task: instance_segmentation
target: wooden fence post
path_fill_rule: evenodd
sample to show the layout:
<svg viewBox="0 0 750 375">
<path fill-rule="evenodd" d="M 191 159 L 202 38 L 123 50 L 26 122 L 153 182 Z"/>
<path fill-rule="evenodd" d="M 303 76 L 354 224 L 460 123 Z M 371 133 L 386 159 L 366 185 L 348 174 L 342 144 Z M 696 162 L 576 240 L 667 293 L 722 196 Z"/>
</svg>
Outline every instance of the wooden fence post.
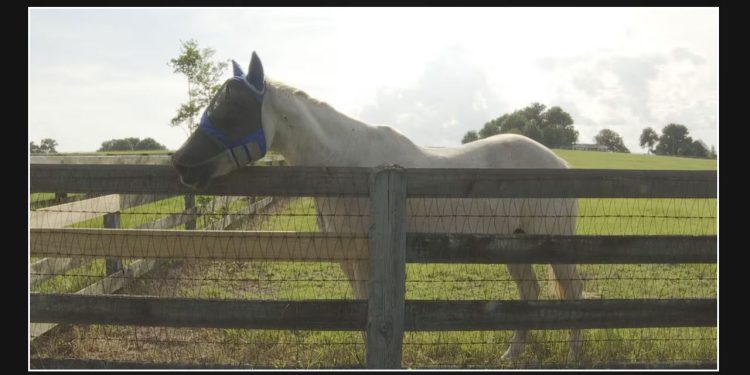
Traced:
<svg viewBox="0 0 750 375">
<path fill-rule="evenodd" d="M 113 274 L 122 270 L 123 268 L 122 260 L 119 258 L 105 258 L 106 262 L 106 275 L 108 276 Z M 120 228 L 120 211 L 115 212 L 106 214 L 103 218 L 104 224 L 104 228 Z"/>
<path fill-rule="evenodd" d="M 185 208 L 185 212 L 189 212 L 191 210 L 195 207 L 195 196 L 191 194 L 192 195 L 185 195 L 184 198 Z M 185 226 L 185 230 L 196 230 L 196 219 L 193 215 L 189 220 L 186 221 Z M 191 214 L 195 215 L 195 213 Z"/>
<path fill-rule="evenodd" d="M 396 166 L 389 166 L 376 168 L 370 178 L 370 201 L 372 224 L 369 234 L 369 253 L 368 310 L 366 344 L 366 368 L 401 368 L 401 364 L 404 324 L 405 288 L 406 204 L 406 178 L 403 168 Z"/>
</svg>

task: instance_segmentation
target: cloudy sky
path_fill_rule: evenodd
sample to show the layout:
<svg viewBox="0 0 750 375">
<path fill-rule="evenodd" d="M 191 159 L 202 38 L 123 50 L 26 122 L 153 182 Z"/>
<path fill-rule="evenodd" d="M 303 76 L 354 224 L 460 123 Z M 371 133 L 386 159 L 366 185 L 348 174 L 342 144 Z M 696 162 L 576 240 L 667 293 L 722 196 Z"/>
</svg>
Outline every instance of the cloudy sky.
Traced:
<svg viewBox="0 0 750 375">
<path fill-rule="evenodd" d="M 214 48 L 216 61 L 236 60 L 246 67 L 253 49 L 259 53 L 268 76 L 299 88 L 344 113 L 368 123 L 390 125 L 422 146 L 456 146 L 467 131 L 480 129 L 485 122 L 534 102 L 561 107 L 572 115 L 582 143 L 593 143 L 593 136 L 605 127 L 618 132 L 632 152 L 645 152 L 637 145 L 641 130 L 649 125 L 659 131 L 670 122 L 686 125 L 692 136 L 718 148 L 718 8 L 566 8 L 352 9 L 322 8 L 57 9 L 33 8 L 29 10 L 29 142 L 54 137 L 61 152 L 94 151 L 107 139 L 128 137 L 153 138 L 174 150 L 188 137 L 183 129 L 168 126 L 179 105 L 187 100 L 185 77 L 174 73 L 166 63 L 180 53 L 180 40 L 196 39 L 200 46 Z"/>
</svg>

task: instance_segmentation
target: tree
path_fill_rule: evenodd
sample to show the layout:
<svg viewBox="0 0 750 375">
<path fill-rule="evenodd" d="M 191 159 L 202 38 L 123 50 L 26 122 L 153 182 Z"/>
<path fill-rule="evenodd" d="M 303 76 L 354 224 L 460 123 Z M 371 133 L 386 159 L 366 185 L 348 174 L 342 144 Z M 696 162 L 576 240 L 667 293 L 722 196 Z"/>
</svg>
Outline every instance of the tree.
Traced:
<svg viewBox="0 0 750 375">
<path fill-rule="evenodd" d="M 468 132 L 467 132 L 461 142 L 463 143 L 461 144 L 469 143 L 479 139 L 478 135 L 476 131 L 470 131 Z"/>
<path fill-rule="evenodd" d="M 710 150 L 709 157 L 712 159 L 717 159 L 717 154 L 714 146 L 712 145 Z"/>
<path fill-rule="evenodd" d="M 515 111 L 504 119 L 500 125 L 500 133 L 506 133 L 511 132 L 512 129 L 517 129 L 522 135 L 527 123 L 530 120 L 520 111 Z"/>
<path fill-rule="evenodd" d="M 650 127 L 646 127 L 643 131 L 640 137 L 640 146 L 647 148 L 648 153 L 654 153 L 654 145 L 658 142 L 659 138 L 658 134 Z"/>
<path fill-rule="evenodd" d="M 605 145 L 610 151 L 617 152 L 630 153 L 626 146 L 624 144 L 621 136 L 617 133 L 609 129 L 602 129 L 595 137 L 595 143 L 601 145 Z"/>
<path fill-rule="evenodd" d="M 523 116 L 530 121 L 535 121 L 538 125 L 542 124 L 543 120 L 543 115 L 546 105 L 535 102 L 520 111 Z"/>
<path fill-rule="evenodd" d="M 535 120 L 532 120 L 526 125 L 524 135 L 536 141 L 541 143 L 543 140 L 543 133 Z"/>
<path fill-rule="evenodd" d="M 157 142 L 152 138 L 146 138 L 142 140 L 131 136 L 130 138 L 114 139 L 103 142 L 101 147 L 97 150 L 98 152 L 119 151 L 148 150 L 166 150 L 165 146 Z"/>
<path fill-rule="evenodd" d="M 542 116 L 542 128 L 552 125 L 557 125 L 563 127 L 567 127 L 571 126 L 575 123 L 572 118 L 568 113 L 563 111 L 560 107 L 556 106 L 548 109 Z"/>
<path fill-rule="evenodd" d="M 685 156 L 697 157 L 704 158 L 709 158 L 710 154 L 709 150 L 703 142 L 699 140 L 696 140 L 685 146 Z"/>
<path fill-rule="evenodd" d="M 659 138 L 659 142 L 654 151 L 657 155 L 671 155 L 675 156 L 686 155 L 688 146 L 693 142 L 692 138 L 688 137 L 689 130 L 683 125 L 671 123 L 662 129 L 662 134 Z"/>
<path fill-rule="evenodd" d="M 192 39 L 182 43 L 180 55 L 176 58 L 169 61 L 168 65 L 174 69 L 174 73 L 183 73 L 188 79 L 188 102 L 180 105 L 176 115 L 170 122 L 172 126 L 186 125 L 191 134 L 197 126 L 196 118 L 200 115 L 201 109 L 208 105 L 211 99 L 220 87 L 219 79 L 228 63 L 223 62 L 215 63 L 210 60 L 215 51 L 209 48 L 200 49 L 197 42 Z"/>
<path fill-rule="evenodd" d="M 578 140 L 578 133 L 573 126 L 574 121 L 570 115 L 558 106 L 547 109 L 546 105 L 535 102 L 524 108 L 503 115 L 484 124 L 477 134 L 479 139 L 485 138 L 502 133 L 511 133 L 520 134 L 535 140 L 551 148 L 560 148 L 569 147 Z M 464 137 L 464 141 L 470 136 L 468 132 Z"/>
<path fill-rule="evenodd" d="M 149 137 L 139 141 L 134 147 L 134 150 L 166 150 L 166 146 L 163 145 L 157 142 L 152 138 Z"/>
<path fill-rule="evenodd" d="M 480 130 L 478 135 L 480 139 L 487 138 L 494 135 L 499 134 L 500 132 L 499 124 L 495 121 L 491 121 L 487 123 L 485 123 L 485 124 L 481 130 Z"/>
<path fill-rule="evenodd" d="M 33 141 L 30 144 L 30 153 L 57 153 L 55 147 L 59 144 L 53 139 L 49 138 L 41 139 L 40 145 L 36 145 Z"/>
</svg>

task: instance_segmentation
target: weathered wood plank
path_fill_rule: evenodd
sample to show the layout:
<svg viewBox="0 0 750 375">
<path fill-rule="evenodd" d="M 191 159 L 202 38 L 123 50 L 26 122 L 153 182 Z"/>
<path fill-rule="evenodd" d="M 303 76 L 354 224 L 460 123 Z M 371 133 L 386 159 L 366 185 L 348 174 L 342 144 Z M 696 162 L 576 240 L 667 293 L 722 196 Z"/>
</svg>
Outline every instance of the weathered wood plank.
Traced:
<svg viewBox="0 0 750 375">
<path fill-rule="evenodd" d="M 367 259 L 368 239 L 357 234 L 230 231 L 182 231 L 125 229 L 121 230 L 63 228 L 59 229 L 31 228 L 31 256 L 79 257 L 84 256 L 161 257 L 227 259 L 294 261 L 312 260 L 317 261 L 336 261 L 346 259 Z M 531 263 L 626 264 L 659 263 L 716 263 L 716 236 L 606 236 L 458 235 L 419 233 L 406 233 L 406 263 Z"/>
<path fill-rule="evenodd" d="M 172 153 L 168 154 L 160 154 L 156 155 L 152 154 L 108 155 L 32 155 L 30 159 L 30 164 L 124 164 L 147 165 L 171 165 L 171 159 Z M 283 155 L 267 155 L 256 163 L 261 163 L 277 161 L 284 161 Z"/>
<path fill-rule="evenodd" d="M 538 362 L 534 361 L 525 363 L 509 363 L 500 369 L 717 369 L 717 362 L 708 360 L 704 361 L 699 360 L 693 361 L 686 360 L 686 361 L 643 362 L 566 362 L 562 363 L 558 362 Z M 420 370 L 434 369 L 444 369 L 447 367 L 419 367 Z M 473 369 L 478 367 L 469 367 Z"/>
<path fill-rule="evenodd" d="M 368 310 L 366 344 L 366 368 L 400 368 L 404 327 L 405 271 L 406 219 L 406 182 L 403 169 L 396 167 L 385 167 L 373 173 L 370 183 L 370 203 L 372 223 L 369 234 L 370 250 L 368 290 Z"/>
<path fill-rule="evenodd" d="M 39 192 L 54 191 L 112 193 L 133 194 L 197 194 L 243 196 L 259 195 L 264 196 L 367 196 L 369 168 L 339 168 L 333 169 L 326 167 L 278 167 L 249 166 L 215 180 L 207 188 L 197 191 L 182 185 L 176 172 L 171 166 L 153 165 L 65 165 L 31 164 L 30 192 Z"/>
<path fill-rule="evenodd" d="M 153 259 L 148 260 L 139 260 L 132 263 L 125 268 L 98 281 L 80 290 L 76 293 L 82 295 L 111 294 L 124 287 L 128 281 L 141 276 L 155 267 L 158 262 Z M 30 327 L 30 338 L 33 340 L 49 331 L 57 325 L 57 323 L 32 323 Z"/>
<path fill-rule="evenodd" d="M 31 368 L 36 369 L 273 369 L 277 370 L 281 369 L 300 370 L 294 366 L 290 368 L 249 364 L 245 365 L 236 365 L 209 363 L 150 362 L 126 361 L 114 361 L 91 359 L 54 358 L 45 357 L 30 359 Z M 671 361 L 669 362 L 628 362 L 562 363 L 534 362 L 523 364 L 514 364 L 500 368 L 547 369 L 680 369 L 717 369 L 717 361 Z M 361 369 L 361 366 L 350 366 L 348 367 L 322 367 L 319 369 Z M 428 366 L 416 368 L 420 370 L 433 369 Z M 434 367 L 437 371 L 446 367 Z"/>
<path fill-rule="evenodd" d="M 407 236 L 407 251 L 406 262 L 415 263 L 492 263 L 506 264 L 551 263 L 567 264 L 590 263 L 603 264 L 706 263 L 715 263 L 717 259 L 717 236 L 576 236 L 554 235 L 493 235 L 471 234 L 410 233 Z"/>
<path fill-rule="evenodd" d="M 118 194 L 111 194 L 104 196 L 98 197 L 35 210 L 30 213 L 30 217 L 29 224 L 30 228 L 61 228 L 79 222 L 102 216 L 108 213 L 115 212 L 120 209 L 120 198 Z"/>
<path fill-rule="evenodd" d="M 716 198 L 717 171 L 588 170 L 580 169 L 406 169 L 408 197 L 508 198 L 513 197 L 544 198 Z M 368 196 L 368 181 L 371 168 L 337 167 L 285 167 L 281 168 L 249 166 L 217 179 L 200 194 L 249 196 L 256 195 L 285 196 Z M 161 165 L 65 165 L 31 164 L 31 192 L 53 192 L 61 190 L 74 193 L 173 194 L 188 194 L 196 192 L 180 184 L 176 171 L 171 166 Z"/>
<path fill-rule="evenodd" d="M 170 194 L 120 194 L 120 206 L 121 210 L 123 210 L 134 207 L 151 203 L 162 200 L 171 198 L 176 195 Z"/>
<path fill-rule="evenodd" d="M 245 328 L 331 330 L 364 330 L 367 308 L 367 301 L 322 300 L 310 301 L 260 301 L 181 298 L 162 298 L 143 296 L 110 295 L 106 296 L 90 296 L 63 294 L 51 294 L 31 293 L 31 322 L 50 322 L 76 324 L 102 324 L 218 328 Z"/>
<path fill-rule="evenodd" d="M 133 229 L 42 228 L 31 228 L 30 233 L 31 256 L 74 257 L 166 258 L 249 260 L 262 260 L 333 261 L 367 259 L 368 253 L 368 240 L 366 236 L 357 234 L 278 232 L 216 231 L 140 230 Z"/>
<path fill-rule="evenodd" d="M 106 275 L 110 275 L 118 272 L 122 270 L 123 268 L 122 260 L 118 258 L 105 258 L 105 267 Z M 120 212 L 118 212 L 107 214 L 103 217 L 103 227 L 113 229 L 120 228 Z"/>
<path fill-rule="evenodd" d="M 195 220 L 196 210 L 197 209 L 194 207 L 185 212 L 172 214 L 156 220 L 154 221 L 145 223 L 138 226 L 133 229 L 162 229 L 173 228 L 178 226 Z"/>
<path fill-rule="evenodd" d="M 518 197 L 533 198 L 717 198 L 717 171 L 624 170 L 576 169 L 407 169 L 408 197 L 502 198 L 514 198 Z"/>
<path fill-rule="evenodd" d="M 100 324 L 215 328 L 323 330 L 365 330 L 367 321 L 367 301 L 354 300 L 270 301 L 226 300 L 187 298 L 166 298 L 143 296 L 30 293 L 31 322 L 43 322 L 77 324 Z M 455 331 L 478 330 L 632 328 L 651 327 L 716 327 L 716 299 L 609 299 L 603 300 L 472 301 L 405 301 L 404 328 L 409 331 Z"/>
<path fill-rule="evenodd" d="M 29 164 L 104 164 L 108 165 L 117 164 L 158 165 L 171 165 L 171 154 L 156 155 L 142 154 L 140 155 L 39 155 L 31 156 Z"/>
<path fill-rule="evenodd" d="M 635 328 L 658 327 L 702 327 L 717 326 L 716 299 L 600 299 L 596 300 L 549 300 L 487 301 L 408 301 L 406 305 L 405 318 L 406 329 L 412 331 L 440 331 L 548 329 Z"/>
<path fill-rule="evenodd" d="M 157 195 L 153 194 L 135 195 L 129 195 L 111 194 L 102 196 L 49 207 L 42 208 L 31 211 L 29 224 L 31 228 L 61 228 L 79 222 L 99 217 L 122 210 L 164 199 L 170 198 L 172 195 Z"/>
</svg>

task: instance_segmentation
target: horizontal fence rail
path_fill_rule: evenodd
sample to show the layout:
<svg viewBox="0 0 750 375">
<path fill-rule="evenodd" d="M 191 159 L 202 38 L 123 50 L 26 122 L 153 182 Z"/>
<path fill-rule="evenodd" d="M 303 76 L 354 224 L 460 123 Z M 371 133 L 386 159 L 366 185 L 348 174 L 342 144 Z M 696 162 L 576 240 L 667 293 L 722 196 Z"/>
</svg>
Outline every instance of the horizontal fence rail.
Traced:
<svg viewBox="0 0 750 375">
<path fill-rule="evenodd" d="M 199 363 L 170 363 L 127 361 L 115 361 L 91 359 L 53 358 L 31 358 L 31 367 L 38 369 L 197 369 L 241 369 L 246 370 L 250 369 L 299 370 L 295 367 L 259 366 L 250 364 L 242 365 Z M 585 362 L 577 363 L 533 363 L 521 364 L 519 368 L 528 369 L 660 369 L 717 369 L 717 361 L 671 361 L 669 362 L 599 362 L 589 363 Z M 362 369 L 366 367 L 360 366 L 325 367 L 325 369 Z M 430 369 L 434 367 L 420 367 L 418 369 Z M 439 366 L 434 369 L 441 369 Z"/>
<path fill-rule="evenodd" d="M 31 255 L 61 257 L 176 258 L 200 259 L 301 261 L 334 261 L 360 259 L 368 259 L 368 236 L 364 234 L 310 232 L 196 231 L 117 229 L 61 228 L 32 228 L 31 233 Z M 577 263 L 600 264 L 680 263 L 715 263 L 717 258 L 716 236 L 661 236 L 503 235 L 406 233 L 406 263 L 477 263 L 481 264 L 502 263 Z"/>
<path fill-rule="evenodd" d="M 31 192 L 78 193 L 103 197 L 114 209 L 104 204 L 95 211 L 75 212 L 73 205 L 34 211 L 30 227 L 30 256 L 68 258 L 59 266 L 66 269 L 85 259 L 100 258 L 115 259 L 132 258 L 141 260 L 74 294 L 30 292 L 30 326 L 46 330 L 57 324 L 99 324 L 166 327 L 365 331 L 366 368 L 400 368 L 403 332 L 641 328 L 660 327 L 717 327 L 717 298 L 665 299 L 486 300 L 405 300 L 405 263 L 504 264 L 672 264 L 717 262 L 717 236 L 637 235 L 633 236 L 413 233 L 402 224 L 409 198 L 717 198 L 717 171 L 527 169 L 406 169 L 394 166 L 377 168 L 331 167 L 271 167 L 249 166 L 215 180 L 206 189 L 194 190 L 181 184 L 168 155 L 152 156 L 137 155 L 105 157 L 33 157 L 30 169 Z M 116 289 L 152 268 L 160 258 L 238 261 L 297 261 L 320 262 L 365 261 L 369 262 L 368 300 L 238 300 L 114 295 Z M 270 205 L 272 197 L 369 197 L 372 225 L 366 233 L 230 231 L 230 224 Z M 178 195 L 185 195 L 185 210 L 132 229 L 60 228 L 67 223 Z M 224 206 L 241 197 L 268 197 L 232 213 L 226 212 L 199 231 L 166 230 L 180 224 L 195 230 L 195 217 L 206 213 L 206 207 L 195 207 L 194 195 L 223 195 Z M 665 363 L 555 363 L 550 368 L 715 368 L 716 361 L 676 361 Z M 96 367 L 155 368 L 173 365 L 56 358 L 31 358 L 36 367 Z M 52 269 L 46 258 L 29 266 L 34 271 Z M 215 366 L 175 363 L 179 366 L 211 368 Z M 40 283 L 45 276 L 39 275 L 31 283 Z M 370 248 L 379 250 L 376 256 L 370 257 Z M 520 366 L 532 368 L 538 364 L 531 363 Z"/>
<path fill-rule="evenodd" d="M 717 259 L 716 236 L 629 235 L 625 236 L 577 235 L 494 235 L 472 234 L 416 233 L 407 233 L 406 262 L 413 263 L 472 263 L 525 264 L 529 263 L 590 264 L 635 264 L 648 263 L 652 264 L 699 263 L 715 263 Z"/>
<path fill-rule="evenodd" d="M 533 198 L 716 198 L 716 171 L 605 170 L 549 169 L 406 169 L 407 197 L 516 198 L 520 197 Z M 196 191 L 181 184 L 176 171 L 169 165 L 93 165 L 31 164 L 31 192 L 55 192 L 108 194 L 112 193 L 135 194 L 204 194 L 250 196 L 369 196 L 369 182 L 370 168 L 338 167 L 286 167 L 274 168 L 250 166 L 218 178 L 207 188 Z"/>
<path fill-rule="evenodd" d="M 190 298 L 162 298 L 142 296 L 49 294 L 43 293 L 31 293 L 31 322 L 63 323 L 216 328 L 322 330 L 339 330 L 358 331 L 367 329 L 367 301 L 326 300 L 314 301 L 271 301 L 217 300 Z M 472 330 L 638 328 L 645 327 L 695 327 L 716 325 L 716 299 L 675 299 L 671 300 L 627 299 L 621 300 L 602 300 L 472 301 L 405 301 L 404 329 L 408 331 L 461 331 Z"/>
<path fill-rule="evenodd" d="M 367 235 L 351 235 L 336 233 L 215 231 L 142 230 L 124 229 L 85 229 L 81 228 L 45 229 L 31 229 L 31 255 L 36 256 L 149 258 L 178 258 L 228 260 L 284 260 L 307 261 L 367 259 L 368 240 Z"/>
</svg>

